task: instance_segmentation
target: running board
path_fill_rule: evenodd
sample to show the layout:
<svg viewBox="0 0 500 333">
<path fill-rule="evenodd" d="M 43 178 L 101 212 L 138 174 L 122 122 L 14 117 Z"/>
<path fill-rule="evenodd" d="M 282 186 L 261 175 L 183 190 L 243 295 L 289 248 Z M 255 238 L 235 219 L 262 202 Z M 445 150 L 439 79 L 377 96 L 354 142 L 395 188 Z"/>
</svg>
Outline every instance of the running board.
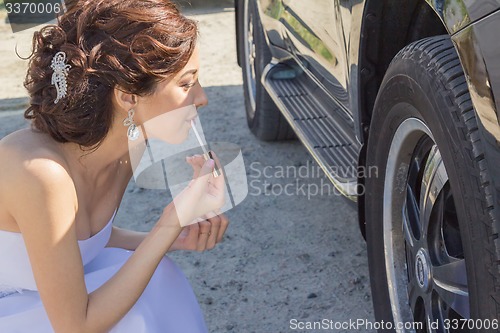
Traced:
<svg viewBox="0 0 500 333">
<path fill-rule="evenodd" d="M 290 67 L 279 64 L 268 64 L 264 70 L 262 77 L 262 82 L 265 88 L 301 141 L 336 188 L 343 194 L 353 200 L 357 198 L 357 189 L 358 157 L 361 146 L 355 138 L 353 124 L 334 100 L 325 92 L 317 86 L 307 74 L 303 72 L 296 76 L 290 74 Z"/>
</svg>

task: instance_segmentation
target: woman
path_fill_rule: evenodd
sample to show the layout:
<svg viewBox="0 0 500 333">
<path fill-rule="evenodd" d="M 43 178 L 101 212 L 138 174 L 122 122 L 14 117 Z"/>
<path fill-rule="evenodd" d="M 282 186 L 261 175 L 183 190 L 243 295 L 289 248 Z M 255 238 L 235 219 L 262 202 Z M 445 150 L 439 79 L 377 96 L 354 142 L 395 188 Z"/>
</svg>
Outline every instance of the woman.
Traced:
<svg viewBox="0 0 500 333">
<path fill-rule="evenodd" d="M 173 250 L 203 250 L 213 248 L 221 239 L 229 222 L 225 216 L 212 214 L 224 205 L 224 177 L 212 177 L 214 161 L 195 156 L 188 159 L 194 170 L 193 180 L 164 210 L 157 223 L 149 233 L 126 231 L 111 225 L 126 187 L 133 174 L 128 148 L 142 124 L 156 117 L 190 105 L 203 106 L 208 102 L 198 80 L 197 28 L 195 23 L 181 15 L 173 4 L 166 0 L 89 0 L 68 2 L 67 12 L 59 18 L 58 26 L 47 26 L 33 36 L 33 50 L 25 83 L 30 95 L 30 105 L 24 116 L 32 121 L 32 127 L 12 133 L 0 140 L 0 333 L 19 332 L 206 332 L 206 327 L 199 306 L 184 275 L 165 254 Z M 188 135 L 191 114 L 179 113 L 176 129 L 171 127 L 166 136 Z"/>
</svg>

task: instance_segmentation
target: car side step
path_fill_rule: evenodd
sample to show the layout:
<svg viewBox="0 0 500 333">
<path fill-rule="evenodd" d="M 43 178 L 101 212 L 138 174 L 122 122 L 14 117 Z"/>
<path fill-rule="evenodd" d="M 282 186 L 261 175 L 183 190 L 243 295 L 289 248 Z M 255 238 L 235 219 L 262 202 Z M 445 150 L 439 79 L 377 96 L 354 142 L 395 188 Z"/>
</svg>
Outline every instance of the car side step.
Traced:
<svg viewBox="0 0 500 333">
<path fill-rule="evenodd" d="M 309 151 L 328 177 L 340 192 L 354 200 L 356 196 L 358 155 L 360 150 L 360 144 L 355 138 L 352 119 L 348 117 L 330 96 L 316 85 L 307 74 L 303 72 L 299 75 L 281 75 L 280 72 L 290 72 L 290 67 L 279 64 L 275 65 L 269 64 L 264 70 L 262 82 L 267 91 L 296 133 L 298 137 Z"/>
</svg>

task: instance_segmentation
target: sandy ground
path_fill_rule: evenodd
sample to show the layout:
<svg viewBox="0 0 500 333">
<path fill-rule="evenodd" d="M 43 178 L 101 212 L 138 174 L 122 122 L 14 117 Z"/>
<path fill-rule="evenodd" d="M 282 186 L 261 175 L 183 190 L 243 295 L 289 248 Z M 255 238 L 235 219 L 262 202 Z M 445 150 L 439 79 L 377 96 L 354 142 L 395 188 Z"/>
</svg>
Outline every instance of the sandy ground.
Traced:
<svg viewBox="0 0 500 333">
<path fill-rule="evenodd" d="M 198 1 L 190 8 L 185 9 L 185 13 L 198 21 L 201 29 L 201 80 L 211 103 L 199 113 L 208 141 L 234 142 L 241 147 L 246 166 L 249 188 L 249 194 L 242 204 L 227 213 L 231 223 L 223 243 L 211 251 L 204 253 L 178 252 L 171 255 L 189 278 L 203 310 L 210 332 L 274 333 L 279 332 L 312 332 L 324 330 L 301 330 L 292 325 L 294 319 L 301 322 L 327 320 L 339 326 L 353 320 L 373 320 L 365 244 L 358 229 L 356 208 L 335 193 L 304 148 L 299 142 L 264 143 L 253 138 L 246 125 L 243 101 L 241 70 L 236 63 L 234 14 L 231 1 L 220 0 L 215 3 Z M 29 55 L 32 30 L 13 34 L 5 23 L 0 12 L 0 137 L 27 125 L 22 117 L 23 105 L 27 100 L 22 84 L 26 63 L 15 55 L 16 44 L 21 56 Z M 140 189 L 131 181 L 115 221 L 118 225 L 137 230 L 149 230 L 157 220 L 163 207 L 170 201 L 169 195 L 164 191 Z M 308 169 L 307 175 L 282 174 L 279 170 L 301 167 Z M 374 332 L 367 329 L 334 329 L 329 332 Z M 323 188 L 323 193 L 314 195 L 314 188 Z M 290 184 L 288 194 L 282 193 L 286 184 Z"/>
</svg>

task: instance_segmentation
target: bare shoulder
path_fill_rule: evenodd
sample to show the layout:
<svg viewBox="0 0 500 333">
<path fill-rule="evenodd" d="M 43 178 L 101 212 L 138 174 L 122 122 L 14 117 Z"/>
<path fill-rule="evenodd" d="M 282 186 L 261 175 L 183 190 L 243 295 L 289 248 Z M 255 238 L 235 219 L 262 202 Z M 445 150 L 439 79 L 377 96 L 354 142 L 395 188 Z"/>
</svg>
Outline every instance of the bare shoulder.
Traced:
<svg viewBox="0 0 500 333">
<path fill-rule="evenodd" d="M 61 177 L 65 173 L 64 170 L 68 170 L 63 154 L 57 144 L 46 135 L 42 133 L 38 133 L 28 129 L 23 129 L 12 133 L 0 140 L 0 160 L 4 161 L 0 165 L 0 181 L 5 182 L 13 181 L 12 177 L 17 175 L 28 176 L 30 175 L 39 177 L 42 180 L 48 180 L 47 177 Z M 22 180 L 16 177 L 15 182 Z M 5 186 L 0 186 L 1 189 Z"/>
<path fill-rule="evenodd" d="M 76 192 L 63 155 L 57 144 L 44 134 L 25 129 L 12 133 L 0 140 L 0 164 L 0 203 L 2 210 L 7 212 L 13 216 L 26 208 L 27 202 L 31 202 L 29 206 L 35 208 L 38 204 L 47 206 L 48 201 L 63 201 L 59 204 L 75 207 L 76 203 Z"/>
</svg>

